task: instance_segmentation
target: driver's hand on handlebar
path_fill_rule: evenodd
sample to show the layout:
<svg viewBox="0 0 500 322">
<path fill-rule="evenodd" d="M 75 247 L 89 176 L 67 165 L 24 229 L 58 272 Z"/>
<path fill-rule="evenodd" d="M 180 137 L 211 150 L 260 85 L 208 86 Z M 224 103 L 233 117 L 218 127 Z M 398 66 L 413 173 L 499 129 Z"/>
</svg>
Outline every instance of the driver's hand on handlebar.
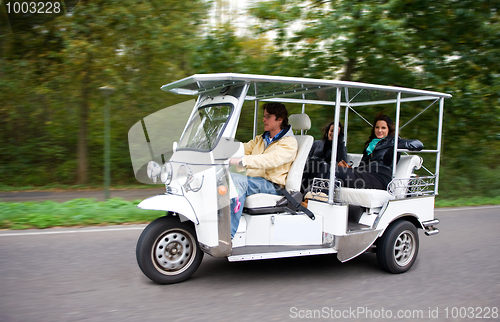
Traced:
<svg viewBox="0 0 500 322">
<path fill-rule="evenodd" d="M 242 158 L 235 158 L 233 159 L 229 159 L 229 161 L 230 165 L 243 166 L 242 162 Z"/>
</svg>

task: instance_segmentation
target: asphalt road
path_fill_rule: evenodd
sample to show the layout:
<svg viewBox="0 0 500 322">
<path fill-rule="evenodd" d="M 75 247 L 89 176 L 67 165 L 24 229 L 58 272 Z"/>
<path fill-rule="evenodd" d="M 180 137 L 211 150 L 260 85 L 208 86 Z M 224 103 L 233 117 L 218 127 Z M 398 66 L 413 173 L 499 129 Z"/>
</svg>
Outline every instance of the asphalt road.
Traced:
<svg viewBox="0 0 500 322">
<path fill-rule="evenodd" d="M 140 272 L 135 259 L 135 244 L 144 226 L 126 226 L 18 231 L 0 231 L 0 321 L 222 321 L 284 321 L 307 320 L 392 321 L 498 321 L 500 302 L 500 233 L 500 206 L 437 210 L 436 217 L 440 219 L 440 234 L 430 237 L 420 234 L 420 250 L 416 264 L 406 274 L 392 275 L 380 270 L 374 254 L 366 254 L 342 264 L 332 255 L 233 263 L 206 255 L 198 271 L 188 280 L 179 284 L 163 286 L 152 283 Z"/>
</svg>

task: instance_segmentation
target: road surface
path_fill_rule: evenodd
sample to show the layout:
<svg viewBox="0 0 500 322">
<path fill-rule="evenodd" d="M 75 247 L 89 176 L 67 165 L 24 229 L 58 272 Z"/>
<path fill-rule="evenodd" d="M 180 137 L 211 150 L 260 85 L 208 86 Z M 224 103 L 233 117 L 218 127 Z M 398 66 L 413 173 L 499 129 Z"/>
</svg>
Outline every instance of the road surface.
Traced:
<svg viewBox="0 0 500 322">
<path fill-rule="evenodd" d="M 436 215 L 441 221 L 439 235 L 428 237 L 420 232 L 420 250 L 416 263 L 408 273 L 397 275 L 388 274 L 379 268 L 374 254 L 364 254 L 346 263 L 338 262 L 335 255 L 230 263 L 226 260 L 205 255 L 201 266 L 189 280 L 179 284 L 162 286 L 154 284 L 140 272 L 135 259 L 135 244 L 144 226 L 126 226 L 53 229 L 21 231 L 0 231 L 0 321 L 18 322 L 65 321 L 293 321 L 301 320 L 376 321 L 474 321 L 498 321 L 500 302 L 500 232 L 500 206 L 436 210 Z"/>
</svg>

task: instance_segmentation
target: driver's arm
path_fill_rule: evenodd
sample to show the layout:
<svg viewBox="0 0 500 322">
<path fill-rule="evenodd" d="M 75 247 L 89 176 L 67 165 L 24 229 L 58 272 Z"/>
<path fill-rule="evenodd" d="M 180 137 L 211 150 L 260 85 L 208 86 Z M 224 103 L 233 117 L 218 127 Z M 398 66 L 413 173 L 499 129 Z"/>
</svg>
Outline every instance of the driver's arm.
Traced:
<svg viewBox="0 0 500 322">
<path fill-rule="evenodd" d="M 296 139 L 293 137 L 285 137 L 275 143 L 271 150 L 267 151 L 266 153 L 253 155 L 247 155 L 243 158 L 242 162 L 245 167 L 252 169 L 266 169 L 275 168 L 285 164 L 291 162 L 295 159 L 297 153 L 298 147 Z"/>
</svg>

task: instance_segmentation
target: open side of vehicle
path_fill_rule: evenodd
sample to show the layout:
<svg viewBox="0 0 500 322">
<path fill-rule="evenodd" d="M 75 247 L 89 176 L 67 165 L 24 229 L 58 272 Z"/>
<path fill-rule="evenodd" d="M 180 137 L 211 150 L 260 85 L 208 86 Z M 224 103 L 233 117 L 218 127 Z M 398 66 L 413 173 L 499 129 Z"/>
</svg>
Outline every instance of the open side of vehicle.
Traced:
<svg viewBox="0 0 500 322">
<path fill-rule="evenodd" d="M 139 265 L 144 274 L 156 283 L 165 284 L 183 281 L 194 273 L 201 262 L 204 252 L 216 257 L 227 257 L 229 261 L 239 261 L 337 253 L 338 260 L 345 262 L 370 249 L 375 249 L 381 268 L 393 273 L 401 273 L 410 269 L 417 257 L 419 245 L 418 228 L 424 229 L 428 236 L 439 232 L 434 226 L 440 222 L 434 218 L 434 199 L 438 192 L 439 167 L 444 99 L 451 96 L 447 94 L 404 88 L 349 82 L 270 76 L 235 74 L 197 75 L 163 86 L 163 90 L 186 95 L 199 95 L 178 143 L 168 152 L 166 142 L 153 142 L 152 137 L 162 138 L 164 123 L 175 116 L 165 118 L 158 130 L 144 121 L 138 122 L 129 133 L 130 146 L 136 177 L 143 182 L 160 180 L 166 187 L 166 193 L 145 200 L 139 204 L 140 208 L 166 211 L 167 215 L 152 222 L 143 232 L 138 242 L 136 252 Z M 315 180 L 306 211 L 297 205 L 304 199 L 300 192 L 303 169 L 314 138 L 306 133 L 312 124 L 305 111 L 305 105 L 321 105 L 332 110 L 335 126 L 339 125 L 341 108 L 345 110 L 345 137 L 347 138 L 349 112 L 360 106 L 396 104 L 396 137 L 393 178 L 387 190 L 357 189 L 341 187 L 335 179 L 335 170 L 328 180 Z M 232 186 L 228 159 L 244 155 L 242 144 L 234 140 L 244 101 L 255 101 L 254 138 L 257 134 L 257 115 L 259 102 L 277 102 L 302 104 L 302 113 L 291 115 L 289 121 L 296 134 L 298 153 L 287 178 L 285 189 L 292 197 L 263 194 L 250 195 L 246 200 L 237 233 L 232 240 L 230 234 L 230 198 L 236 194 Z M 427 109 L 439 101 L 439 114 L 436 149 L 419 151 L 436 155 L 435 172 L 427 176 L 418 176 L 413 173 L 422 167 L 423 159 L 419 156 L 397 148 L 400 125 L 400 112 L 402 105 L 431 100 Z M 354 167 L 360 162 L 361 154 L 348 154 L 351 163 Z M 149 156 L 152 162 L 134 161 L 134 155 Z M 338 142 L 335 135 L 332 150 L 336 150 Z M 335 154 L 332 154 L 332 164 L 336 164 Z M 398 153 L 403 153 L 400 160 L 396 160 Z"/>
</svg>

